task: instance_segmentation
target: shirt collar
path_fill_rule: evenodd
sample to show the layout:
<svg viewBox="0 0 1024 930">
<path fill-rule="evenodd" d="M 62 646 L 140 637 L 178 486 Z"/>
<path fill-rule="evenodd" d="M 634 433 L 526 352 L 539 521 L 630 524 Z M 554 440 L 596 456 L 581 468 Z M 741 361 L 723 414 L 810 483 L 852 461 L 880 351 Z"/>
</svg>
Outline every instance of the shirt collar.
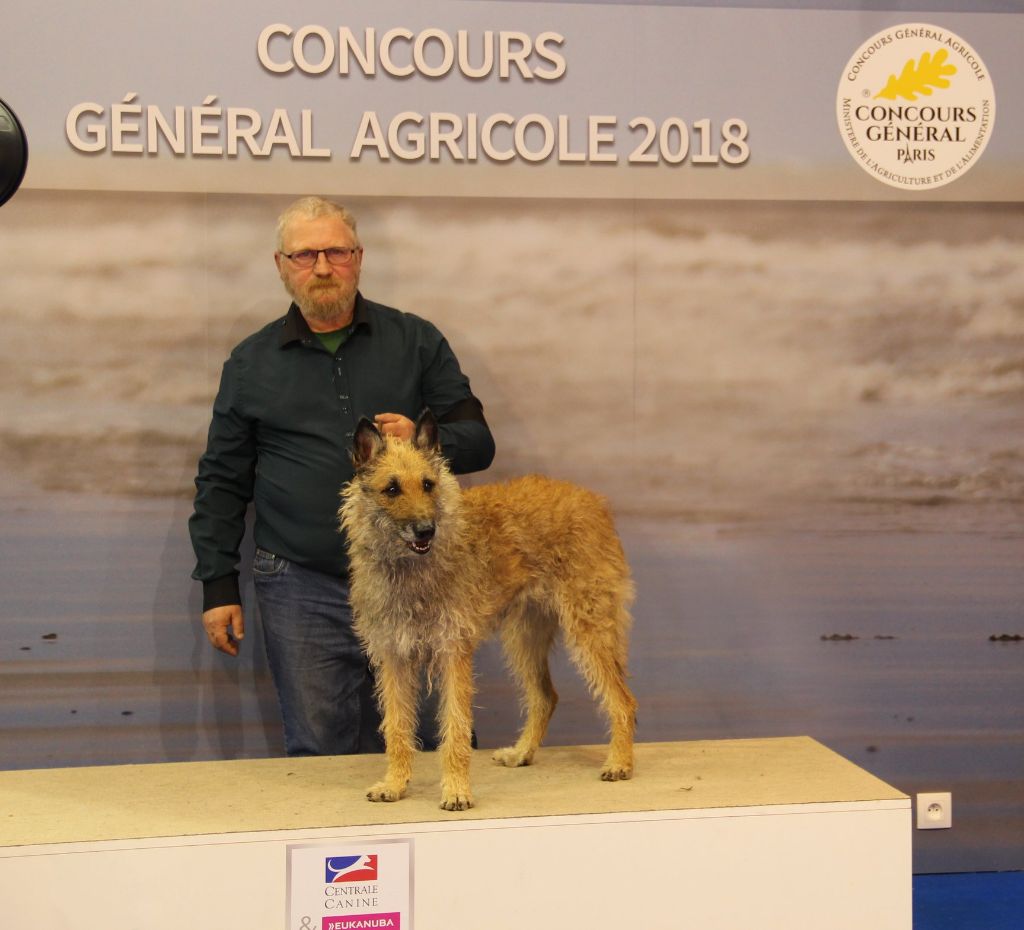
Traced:
<svg viewBox="0 0 1024 930">
<path fill-rule="evenodd" d="M 281 322 L 281 328 L 279 336 L 279 348 L 295 342 L 310 344 L 315 336 L 297 305 L 293 301 L 286 315 Z M 353 314 L 352 330 L 370 326 L 369 315 L 366 308 L 366 301 L 357 290 Z"/>
</svg>

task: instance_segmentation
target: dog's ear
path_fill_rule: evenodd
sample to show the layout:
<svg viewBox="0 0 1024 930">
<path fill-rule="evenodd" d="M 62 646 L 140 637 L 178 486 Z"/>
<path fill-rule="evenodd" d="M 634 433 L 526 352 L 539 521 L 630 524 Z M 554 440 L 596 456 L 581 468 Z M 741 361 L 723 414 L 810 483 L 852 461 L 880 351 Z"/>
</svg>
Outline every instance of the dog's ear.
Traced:
<svg viewBox="0 0 1024 930">
<path fill-rule="evenodd" d="M 440 449 L 439 430 L 437 420 L 429 408 L 425 408 L 415 423 L 414 436 L 414 444 L 420 449 Z"/>
<path fill-rule="evenodd" d="M 354 434 L 353 440 L 352 457 L 353 464 L 356 470 L 364 466 L 382 450 L 385 444 L 383 437 L 372 421 L 365 417 L 361 417 Z"/>
</svg>

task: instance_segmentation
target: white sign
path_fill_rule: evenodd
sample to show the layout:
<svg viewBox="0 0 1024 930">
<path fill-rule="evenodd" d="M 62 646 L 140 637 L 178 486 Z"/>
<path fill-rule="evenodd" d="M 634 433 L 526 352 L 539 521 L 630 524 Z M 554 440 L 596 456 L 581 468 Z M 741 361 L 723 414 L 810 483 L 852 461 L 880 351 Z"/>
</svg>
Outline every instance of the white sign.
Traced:
<svg viewBox="0 0 1024 930">
<path fill-rule="evenodd" d="M 412 930 L 412 879 L 413 841 L 409 839 L 357 842 L 347 841 L 312 845 L 289 845 L 288 850 L 288 894 L 286 930 Z"/>
<path fill-rule="evenodd" d="M 882 183 L 908 190 L 923 190 L 943 186 L 963 176 L 978 161 L 991 136 L 995 115 L 995 97 L 991 77 L 981 57 L 968 43 L 945 27 L 923 24 L 904 24 L 883 30 L 866 41 L 851 57 L 840 79 L 837 101 L 838 125 L 848 151 L 862 168 Z"/>
</svg>

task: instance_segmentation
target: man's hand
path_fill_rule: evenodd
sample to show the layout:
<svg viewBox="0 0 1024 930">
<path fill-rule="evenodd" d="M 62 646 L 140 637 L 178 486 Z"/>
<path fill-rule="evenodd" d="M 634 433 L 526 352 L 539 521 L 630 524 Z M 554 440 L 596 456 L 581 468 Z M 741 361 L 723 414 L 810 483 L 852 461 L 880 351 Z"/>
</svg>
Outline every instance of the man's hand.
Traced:
<svg viewBox="0 0 1024 930">
<path fill-rule="evenodd" d="M 415 430 L 415 423 L 403 415 L 391 413 L 382 413 L 374 417 L 375 425 L 382 435 L 390 435 L 407 441 L 413 438 Z"/>
<path fill-rule="evenodd" d="M 238 643 L 244 638 L 244 619 L 241 605 L 225 605 L 205 611 L 202 616 L 203 625 L 209 640 L 214 647 L 230 656 L 237 656 L 239 650 Z"/>
</svg>

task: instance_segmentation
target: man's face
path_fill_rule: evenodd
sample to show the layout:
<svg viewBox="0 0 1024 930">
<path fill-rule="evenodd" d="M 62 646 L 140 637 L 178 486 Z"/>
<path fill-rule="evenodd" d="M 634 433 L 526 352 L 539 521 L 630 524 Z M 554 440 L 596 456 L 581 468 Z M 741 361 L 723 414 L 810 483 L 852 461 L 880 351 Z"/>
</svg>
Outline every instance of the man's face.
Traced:
<svg viewBox="0 0 1024 930">
<path fill-rule="evenodd" d="M 338 216 L 324 216 L 312 219 L 298 218 L 292 221 L 284 231 L 281 251 L 275 254 L 275 261 L 286 290 L 299 307 L 307 321 L 315 323 L 333 323 L 348 316 L 352 308 L 359 281 L 362 253 L 360 249 L 347 266 L 330 265 L 325 255 L 319 254 L 313 267 L 299 268 L 285 255 L 307 249 L 356 248 L 356 240 L 351 230 Z"/>
</svg>

